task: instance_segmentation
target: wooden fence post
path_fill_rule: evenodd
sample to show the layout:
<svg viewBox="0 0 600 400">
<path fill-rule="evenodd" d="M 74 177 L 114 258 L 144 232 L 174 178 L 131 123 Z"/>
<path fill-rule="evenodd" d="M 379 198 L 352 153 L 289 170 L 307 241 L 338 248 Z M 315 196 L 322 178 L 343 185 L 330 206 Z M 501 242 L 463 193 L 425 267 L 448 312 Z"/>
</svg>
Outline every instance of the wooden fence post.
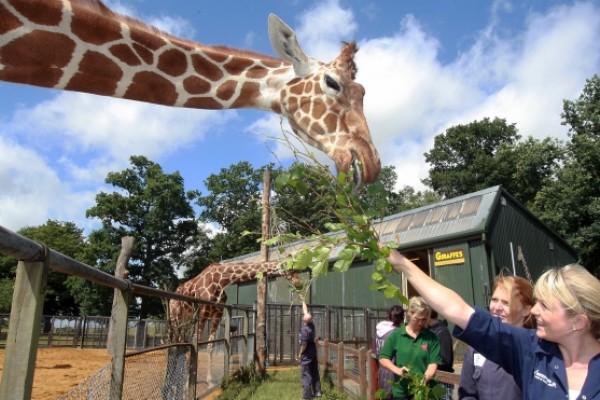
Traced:
<svg viewBox="0 0 600 400">
<path fill-rule="evenodd" d="M 127 280 L 128 278 L 129 272 L 127 268 L 129 260 L 134 250 L 135 238 L 130 236 L 125 236 L 121 238 L 121 250 L 117 260 L 117 262 L 114 274 L 116 278 Z M 115 350 L 120 350 L 114 348 L 114 338 L 115 334 L 113 321 L 110 322 L 107 339 L 107 352 L 111 355 L 115 355 Z M 120 290 L 114 288 L 113 307 L 115 307 L 118 300 Z"/>
<path fill-rule="evenodd" d="M 368 382 L 367 375 L 367 350 L 364 346 L 359 349 L 359 355 L 358 359 L 359 367 L 359 377 L 360 395 L 362 398 L 366 397 L 367 391 Z"/>
<path fill-rule="evenodd" d="M 128 310 L 128 306 L 132 296 L 132 290 L 130 288 L 123 290 L 114 289 L 113 304 L 109 329 L 109 336 L 110 342 L 107 343 L 107 351 L 113 356 L 112 363 L 112 371 L 110 393 L 110 400 L 118 400 L 122 398 L 124 376 L 125 356 L 127 340 Z M 115 274 L 118 278 L 127 279 L 128 277 L 127 265 L 130 257 L 133 252 L 135 240 L 130 236 L 126 236 L 122 238 L 122 244 L 121 251 L 118 258 Z"/>
<path fill-rule="evenodd" d="M 125 356 L 127 337 L 128 313 L 128 306 L 132 295 L 131 290 L 115 290 L 115 294 L 111 316 L 111 324 L 114 326 L 113 331 L 113 348 L 112 371 L 110 393 L 110 400 L 118 400 L 122 399 L 124 375 Z"/>
<path fill-rule="evenodd" d="M 231 325 L 232 313 L 227 307 L 223 307 L 223 317 L 225 325 L 224 326 L 224 343 L 225 347 L 224 362 L 224 376 L 229 376 L 230 372 L 231 358 Z"/>
<path fill-rule="evenodd" d="M 32 262 L 18 261 L 11 310 L 10 319 L 0 392 L 0 399 L 23 400 L 31 399 L 33 380 L 42 319 L 42 313 L 46 289 L 46 284 L 48 271 L 47 256 L 46 251 L 46 262 Z"/>
<path fill-rule="evenodd" d="M 344 382 L 344 376 L 345 372 L 344 365 L 344 345 L 342 341 L 337 344 L 337 365 L 336 369 L 337 375 L 337 386 L 341 393 L 345 393 Z"/>
<path fill-rule="evenodd" d="M 242 331 L 243 339 L 243 348 L 244 348 L 241 359 L 241 365 L 248 366 L 249 341 L 249 320 L 248 313 L 249 313 L 246 309 L 243 313 L 243 327 Z"/>
</svg>

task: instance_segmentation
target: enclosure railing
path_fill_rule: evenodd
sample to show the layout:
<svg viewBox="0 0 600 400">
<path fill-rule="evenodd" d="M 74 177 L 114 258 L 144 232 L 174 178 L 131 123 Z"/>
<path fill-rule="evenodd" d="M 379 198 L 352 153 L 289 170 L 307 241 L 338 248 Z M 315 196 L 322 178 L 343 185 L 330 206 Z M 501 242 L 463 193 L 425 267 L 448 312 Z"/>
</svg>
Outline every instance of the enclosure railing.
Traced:
<svg viewBox="0 0 600 400">
<path fill-rule="evenodd" d="M 14 257 L 19 260 L 6 342 L 5 362 L 0 389 L 0 398 L 30 399 L 37 349 L 40 344 L 40 325 L 46 274 L 51 270 L 80 277 L 98 284 L 118 289 L 110 320 L 117 333 L 113 339 L 114 353 L 108 375 L 110 379 L 109 393 L 102 393 L 100 398 L 121 399 L 123 392 L 129 385 L 123 383 L 127 376 L 125 363 L 127 347 L 143 348 L 150 345 L 145 338 L 138 342 L 141 335 L 128 335 L 132 323 L 127 316 L 128 303 L 133 295 L 155 296 L 223 307 L 225 326 L 219 326 L 218 341 L 179 345 L 186 350 L 182 356 L 180 350 L 165 349 L 146 349 L 134 358 L 141 364 L 163 358 L 167 368 L 181 369 L 181 360 L 191 363 L 187 372 L 189 381 L 186 397 L 190 399 L 196 398 L 196 389 L 203 393 L 220 384 L 224 376 L 232 370 L 253 362 L 255 314 L 251 308 L 228 306 L 204 301 L 170 292 L 143 286 L 112 276 L 23 237 L 0 226 L 0 253 Z M 327 348 L 323 350 L 322 369 L 334 377 L 334 383 L 342 391 L 354 396 L 372 398 L 374 383 L 371 373 L 373 368 L 369 350 L 376 322 L 385 318 L 387 310 L 369 308 L 309 305 L 317 330 L 317 337 L 326 340 Z M 271 305 L 267 305 L 267 362 L 274 364 L 296 364 L 298 333 L 302 323 L 301 305 Z M 108 317 L 88 321 L 101 330 L 107 329 Z M 439 374 L 440 381 L 450 385 L 458 378 L 453 374 Z M 172 372 L 167 369 L 161 385 L 171 381 Z M 72 345 L 85 344 L 87 340 L 79 336 L 73 339 Z M 0 318 L 0 336 L 4 333 L 5 318 Z M 167 398 L 175 398 L 171 390 Z M 24 375 L 15 371 L 28 371 Z M 57 319 L 55 323 L 59 326 L 61 321 Z M 181 394 L 178 388 L 175 393 Z"/>
<path fill-rule="evenodd" d="M 137 284 L 118 278 L 66 256 L 41 244 L 26 238 L 0 226 L 0 253 L 15 257 L 18 261 L 6 342 L 3 373 L 0 385 L 0 399 L 29 400 L 31 396 L 37 351 L 39 344 L 46 280 L 49 270 L 79 277 L 95 283 L 116 289 L 111 320 L 114 335 L 110 344 L 113 349 L 108 393 L 101 393 L 101 398 L 115 400 L 123 398 L 128 324 L 128 306 L 133 295 L 150 296 L 186 301 L 223 308 L 226 324 L 223 340 L 205 344 L 212 354 L 216 347 L 221 347 L 226 354 L 222 357 L 224 366 L 222 374 L 228 373 L 231 347 L 229 325 L 233 310 L 243 315 L 246 322 L 253 311 L 205 301 Z M 188 365 L 187 399 L 196 399 L 196 376 L 198 369 L 198 342 L 194 341 L 191 351 L 183 358 Z M 252 332 L 244 328 L 244 353 L 239 359 L 243 362 L 248 362 L 248 346 L 253 345 Z M 166 362 L 168 368 L 172 358 L 167 357 Z M 179 346 L 189 346 L 188 342 Z M 212 371 L 208 370 L 207 374 L 211 375 Z M 167 370 L 166 375 L 173 373 Z M 174 398 L 169 393 L 168 398 Z"/>
<path fill-rule="evenodd" d="M 347 343 L 343 342 L 335 343 L 324 341 L 318 341 L 318 348 L 319 362 L 322 375 L 327 379 L 331 381 L 338 391 L 352 398 L 361 399 L 375 400 L 375 394 L 378 388 L 377 377 L 378 363 L 370 347 L 370 343 L 361 342 Z M 447 372 L 439 371 L 436 374 L 436 379 L 445 389 L 452 393 L 459 381 L 461 375 Z M 449 398 L 456 398 L 452 394 Z"/>
</svg>

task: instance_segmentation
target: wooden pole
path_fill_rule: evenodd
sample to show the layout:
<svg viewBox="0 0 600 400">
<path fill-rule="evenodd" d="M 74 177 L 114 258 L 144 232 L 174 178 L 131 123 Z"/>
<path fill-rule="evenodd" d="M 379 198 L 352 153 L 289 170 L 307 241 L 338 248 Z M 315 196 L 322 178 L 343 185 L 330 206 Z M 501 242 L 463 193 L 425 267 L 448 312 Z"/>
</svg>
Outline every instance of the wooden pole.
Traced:
<svg viewBox="0 0 600 400">
<path fill-rule="evenodd" d="M 18 261 L 11 310 L 2 377 L 0 388 L 0 399 L 23 400 L 31 399 L 32 389 L 40 332 L 40 324 L 42 320 L 42 313 L 46 290 L 47 275 L 49 270 L 46 250 L 46 262 L 32 262 Z"/>
<path fill-rule="evenodd" d="M 261 376 L 265 376 L 266 372 L 266 318 L 265 314 L 266 306 L 267 280 L 266 277 L 257 281 L 257 314 L 256 341 L 256 361 L 255 365 L 257 373 Z M 267 167 L 263 174 L 262 216 L 262 236 L 263 240 L 268 239 L 270 230 L 269 222 L 270 216 L 270 191 L 271 171 Z M 269 261 L 269 248 L 262 241 L 261 246 L 261 257 L 262 261 Z"/>
<path fill-rule="evenodd" d="M 128 308 L 131 297 L 131 290 L 124 290 L 114 289 L 113 307 L 112 308 L 107 347 L 108 352 L 113 356 L 112 363 L 112 373 L 109 399 L 114 400 L 121 399 L 123 387 L 125 356 L 127 336 Z M 127 266 L 134 249 L 135 238 L 129 236 L 122 237 L 122 244 L 121 251 L 118 258 L 115 273 L 116 277 L 122 279 L 128 279 L 128 273 Z"/>
<path fill-rule="evenodd" d="M 134 250 L 135 238 L 130 236 L 122 237 L 121 250 L 117 262 L 114 274 L 116 278 L 127 280 L 129 272 L 127 268 L 129 260 Z M 111 355 L 115 356 L 114 340 L 115 330 L 113 318 L 111 318 L 107 338 L 107 352 Z M 114 288 L 113 308 L 117 307 L 117 302 L 120 295 L 120 290 Z"/>
</svg>

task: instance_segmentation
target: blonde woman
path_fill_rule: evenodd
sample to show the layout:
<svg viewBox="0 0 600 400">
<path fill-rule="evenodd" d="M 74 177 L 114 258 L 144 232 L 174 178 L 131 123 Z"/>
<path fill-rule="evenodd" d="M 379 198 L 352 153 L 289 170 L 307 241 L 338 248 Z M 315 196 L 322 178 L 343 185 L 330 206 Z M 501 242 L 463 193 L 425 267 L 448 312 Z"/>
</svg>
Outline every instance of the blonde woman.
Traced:
<svg viewBox="0 0 600 400">
<path fill-rule="evenodd" d="M 379 356 L 379 363 L 400 378 L 408 371 L 422 375 L 428 381 L 435 376 L 438 364 L 441 364 L 440 345 L 437 335 L 427 328 L 428 321 L 432 310 L 422 297 L 414 297 L 409 300 L 406 324 L 394 330 L 385 341 Z M 393 399 L 398 400 L 410 399 L 411 395 L 408 389 L 408 381 L 401 378 L 399 384 L 394 386 L 392 390 Z M 395 363 L 390 360 L 394 359 Z"/>
<path fill-rule="evenodd" d="M 388 258 L 396 272 L 404 274 L 413 287 L 423 296 L 430 306 L 456 325 L 454 335 L 497 364 L 513 376 L 525 399 L 538 400 L 568 399 L 591 400 L 600 398 L 600 281 L 580 265 L 572 264 L 559 269 L 552 269 L 541 275 L 534 288 L 535 304 L 531 311 L 536 320 L 537 330 L 526 329 L 504 324 L 484 309 L 471 307 L 455 292 L 436 282 L 400 253 L 392 249 Z"/>
</svg>

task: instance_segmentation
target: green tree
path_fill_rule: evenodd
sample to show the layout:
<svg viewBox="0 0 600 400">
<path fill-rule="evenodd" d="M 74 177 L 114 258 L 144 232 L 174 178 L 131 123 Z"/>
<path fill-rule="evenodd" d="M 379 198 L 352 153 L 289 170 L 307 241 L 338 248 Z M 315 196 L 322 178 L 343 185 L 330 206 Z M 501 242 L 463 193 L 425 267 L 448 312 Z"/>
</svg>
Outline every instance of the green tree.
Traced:
<svg viewBox="0 0 600 400">
<path fill-rule="evenodd" d="M 443 197 L 454 197 L 496 185 L 500 185 L 525 205 L 529 205 L 534 199 L 536 194 L 547 182 L 555 177 L 556 170 L 563 157 L 563 149 L 561 143 L 555 139 L 547 138 L 541 141 L 529 137 L 524 141 L 520 141 L 521 137 L 518 133 L 515 124 L 507 124 L 506 120 L 497 118 L 493 120 L 486 118 L 466 125 L 459 125 L 449 128 L 446 133 L 436 136 L 433 148 L 425 154 L 426 160 L 431 166 L 428 178 L 422 181 Z"/>
<path fill-rule="evenodd" d="M 417 191 L 410 186 L 405 186 L 398 191 L 395 191 L 398 176 L 394 166 L 384 166 L 377 181 L 370 185 L 363 186 L 359 195 L 365 209 L 379 210 L 380 218 L 429 204 L 439 201 L 440 197 L 430 190 L 422 191 Z"/>
<path fill-rule="evenodd" d="M 108 193 L 101 192 L 96 197 L 96 205 L 87 211 L 87 217 L 97 217 L 102 223 L 101 231 L 90 236 L 90 241 L 95 243 L 101 267 L 114 271 L 122 237 L 128 235 L 135 237 L 136 247 L 129 265 L 129 280 L 149 287 L 174 289 L 178 283 L 176 269 L 197 231 L 197 223 L 191 203 L 199 196 L 196 191 L 185 191 L 183 179 L 178 172 L 166 175 L 159 165 L 142 156 L 131 156 L 132 167 L 119 172 L 112 172 L 107 175 L 106 182 L 121 190 Z M 163 314 L 163 307 L 158 298 L 144 297 L 140 302 L 132 302 L 133 306 L 139 306 L 137 311 L 140 318 Z"/>
<path fill-rule="evenodd" d="M 532 207 L 534 201 L 537 194 L 543 187 L 556 179 L 557 172 L 564 160 L 565 154 L 564 145 L 558 140 L 554 138 L 546 138 L 541 141 L 528 137 L 525 141 L 521 141 L 511 148 L 504 146 L 497 156 L 497 162 L 509 171 L 508 181 L 500 182 L 505 189 L 528 207 Z"/>
<path fill-rule="evenodd" d="M 249 162 L 244 161 L 223 169 L 217 174 L 210 175 L 204 182 L 209 194 L 198 197 L 198 205 L 202 207 L 200 219 L 205 223 L 218 225 L 219 232 L 212 239 L 212 245 L 211 258 L 216 261 L 229 258 L 259 250 L 260 246 L 256 241 L 260 238 L 262 185 L 263 173 L 264 168 L 254 169 Z M 241 235 L 245 231 L 253 232 L 249 235 Z"/>
<path fill-rule="evenodd" d="M 538 195 L 535 202 L 534 209 L 549 226 L 568 240 L 573 247 L 579 251 L 582 264 L 596 275 L 600 277 L 600 82 L 600 78 L 596 75 L 587 80 L 582 93 L 576 101 L 565 100 L 563 106 L 563 124 L 569 126 L 570 141 L 567 145 L 567 156 L 563 167 L 558 171 L 556 180 L 546 186 Z"/>
<path fill-rule="evenodd" d="M 284 185 L 277 185 L 274 203 L 279 223 L 286 227 L 286 231 L 306 235 L 327 231 L 326 224 L 339 222 L 338 216 L 335 212 L 335 197 L 336 183 L 330 179 L 326 167 L 320 166 L 304 165 L 300 168 L 296 169 L 299 164 L 293 164 L 288 170 L 278 169 L 277 174 L 286 173 L 296 170 L 299 176 L 291 178 L 295 180 L 295 187 Z M 358 198 L 362 203 L 363 208 L 375 211 L 374 217 L 382 218 L 403 211 L 429 204 L 439 200 L 439 196 L 430 191 L 419 192 L 410 186 L 406 186 L 398 192 L 394 191 L 397 180 L 397 174 L 394 166 L 383 166 L 380 175 L 375 183 L 361 187 L 358 193 Z"/>
<path fill-rule="evenodd" d="M 112 288 L 97 284 L 75 276 L 69 276 L 66 283 L 69 288 L 79 307 L 79 315 L 83 316 L 102 315 L 110 315 L 112 307 L 112 302 L 114 291 Z M 119 246 L 121 238 L 115 235 L 111 236 L 111 232 L 102 229 L 91 232 L 88 238 L 85 255 L 83 257 L 88 265 L 94 266 L 102 271 L 114 275 L 116 255 L 121 251 Z"/>
<path fill-rule="evenodd" d="M 54 220 L 49 220 L 41 226 L 21 228 L 17 233 L 34 241 L 44 244 L 50 248 L 76 260 L 84 262 L 87 245 L 81 229 L 71 222 L 62 222 Z M 44 315 L 78 315 L 79 309 L 76 300 L 70 291 L 67 282 L 69 275 L 51 271 L 48 275 L 46 293 L 43 310 Z M 0 285 L 0 312 L 8 312 L 12 298 L 12 292 L 17 260 L 12 257 L 2 256 L 0 260 L 3 278 Z"/>
<path fill-rule="evenodd" d="M 497 184 L 498 177 L 503 173 L 501 168 L 499 171 L 495 156 L 502 146 L 512 146 L 521 138 L 514 124 L 508 125 L 505 120 L 496 118 L 492 121 L 486 118 L 481 121 L 475 121 L 466 125 L 459 125 L 449 128 L 446 132 L 435 137 L 434 146 L 429 152 L 424 154 L 426 161 L 430 164 L 429 177 L 422 182 L 430 187 L 436 192 L 445 197 L 454 197 Z"/>
</svg>

